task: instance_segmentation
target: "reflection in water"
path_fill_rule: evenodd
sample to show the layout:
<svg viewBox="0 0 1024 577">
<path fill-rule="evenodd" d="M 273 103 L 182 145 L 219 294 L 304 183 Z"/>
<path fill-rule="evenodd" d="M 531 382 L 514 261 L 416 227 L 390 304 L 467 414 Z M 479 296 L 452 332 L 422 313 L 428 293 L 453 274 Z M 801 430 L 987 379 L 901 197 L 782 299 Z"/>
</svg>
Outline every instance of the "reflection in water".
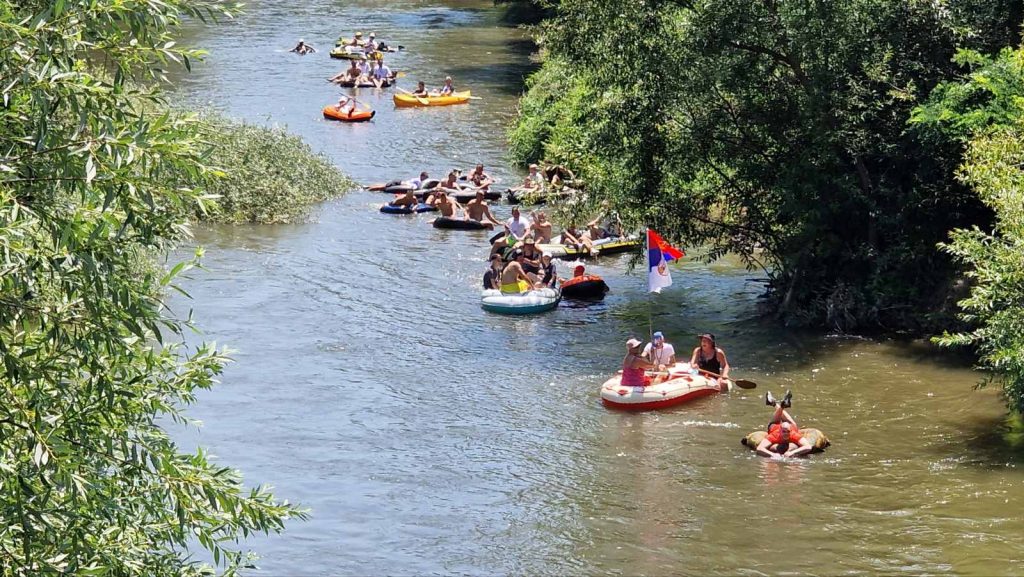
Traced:
<svg viewBox="0 0 1024 577">
<path fill-rule="evenodd" d="M 682 264 L 674 272 L 674 287 L 649 298 L 642 277 L 627 272 L 625 256 L 587 265 L 612 287 L 601 304 L 567 303 L 543 317 L 513 318 L 483 313 L 477 300 L 487 235 L 435 230 L 424 216 L 398 218 L 376 212 L 385 195 L 357 192 L 323 205 L 308 225 L 200 229 L 197 242 L 207 247 L 206 271 L 196 271 L 185 287 L 197 300 L 173 302 L 176 311 L 193 306 L 206 335 L 239 350 L 220 387 L 204 395 L 190 414 L 207 422 L 201 434 L 182 433 L 183 443 L 201 442 L 252 478 L 313 509 L 310 522 L 290 524 L 284 536 L 253 539 L 265 575 L 360 574 L 583 575 L 925 573 L 1006 574 L 1016 572 L 1023 557 L 1024 466 L 1003 437 L 1003 408 L 996 391 L 970 389 L 977 376 L 906 343 L 822 336 L 783 329 L 757 319 L 755 302 L 764 288 L 736 263 Z M 191 102 L 210 102 L 243 119 L 284 123 L 362 182 L 373 182 L 482 162 L 506 184 L 521 177 L 505 160 L 504 128 L 515 110 L 516 80 L 526 70 L 521 31 L 497 26 L 501 17 L 490 1 L 359 1 L 285 3 L 256 0 L 234 24 L 196 32 L 195 42 L 211 49 L 210 61 L 181 81 L 180 95 Z M 630 335 L 647 334 L 649 317 L 685 357 L 701 332 L 714 332 L 728 352 L 734 375 L 755 380 L 760 386 L 657 413 L 631 415 L 604 410 L 597 389 L 621 361 L 621 343 Z M 484 99 L 467 106 L 432 110 L 394 110 L 387 91 L 360 91 L 379 110 L 374 122 L 358 126 L 324 122 L 318 111 L 338 93 L 323 80 L 342 66 L 322 54 L 301 58 L 285 52 L 300 36 L 322 49 L 356 27 L 408 48 L 389 64 L 434 84 L 449 70 Z M 802 426 L 821 428 L 835 443 L 826 454 L 783 464 L 760 459 L 738 442 L 745 433 L 765 425 L 764 392 L 794 390 L 793 414 Z"/>
</svg>

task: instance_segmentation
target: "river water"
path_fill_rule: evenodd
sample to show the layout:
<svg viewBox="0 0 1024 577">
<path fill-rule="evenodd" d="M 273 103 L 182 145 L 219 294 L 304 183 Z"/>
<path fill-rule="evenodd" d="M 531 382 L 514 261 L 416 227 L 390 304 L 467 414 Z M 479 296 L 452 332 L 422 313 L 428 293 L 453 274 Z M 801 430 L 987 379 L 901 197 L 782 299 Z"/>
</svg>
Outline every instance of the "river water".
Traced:
<svg viewBox="0 0 1024 577">
<path fill-rule="evenodd" d="M 277 494 L 311 509 L 310 521 L 289 523 L 285 534 L 247 541 L 261 556 L 259 575 L 577 575 L 945 573 L 991 575 L 1024 571 L 1024 460 L 1003 433 L 1003 406 L 996 391 L 971 389 L 980 376 L 919 344 L 795 332 L 757 319 L 760 284 L 733 261 L 707 266 L 688 261 L 673 269 L 675 284 L 661 295 L 646 295 L 643 277 L 629 273 L 624 259 L 605 260 L 588 268 L 605 277 L 612 291 L 602 304 L 563 307 L 542 316 L 510 319 L 481 311 L 478 290 L 486 253 L 484 234 L 433 230 L 427 216 L 399 217 L 378 214 L 381 194 L 356 191 L 318 208 L 307 225 L 201 228 L 196 241 L 207 248 L 206 267 L 184 284 L 195 300 L 174 302 L 178 311 L 193 306 L 203 337 L 238 350 L 219 387 L 201 396 L 189 414 L 206 422 L 201 431 L 179 433 L 184 445 L 202 444 L 253 482 L 274 485 Z M 178 82 L 177 98 L 251 121 L 284 124 L 362 183 L 482 163 L 506 185 L 522 174 L 504 158 L 504 135 L 529 65 L 529 42 L 490 2 L 425 0 L 277 3 L 256 0 L 234 23 L 189 31 L 188 40 L 211 51 L 210 59 Z M 738 375 L 757 381 L 760 386 L 658 413 L 628 414 L 607 411 L 599 403 L 598 385 L 619 366 L 626 337 L 647 335 L 650 318 L 685 357 L 695 344 L 697 332 L 716 332 Z M 484 99 L 453 108 L 394 110 L 388 92 L 359 91 L 379 112 L 371 124 L 345 125 L 323 121 L 319 112 L 339 91 L 323 80 L 345 65 L 326 56 L 334 38 L 355 28 L 408 48 L 388 63 L 407 73 L 403 87 L 421 78 L 436 86 L 446 73 Z M 762 394 L 794 390 L 793 414 L 802 425 L 821 427 L 835 442 L 827 453 L 793 463 L 760 460 L 738 442 L 769 417 Z M 322 52 L 301 58 L 285 52 L 301 36 Z"/>
</svg>

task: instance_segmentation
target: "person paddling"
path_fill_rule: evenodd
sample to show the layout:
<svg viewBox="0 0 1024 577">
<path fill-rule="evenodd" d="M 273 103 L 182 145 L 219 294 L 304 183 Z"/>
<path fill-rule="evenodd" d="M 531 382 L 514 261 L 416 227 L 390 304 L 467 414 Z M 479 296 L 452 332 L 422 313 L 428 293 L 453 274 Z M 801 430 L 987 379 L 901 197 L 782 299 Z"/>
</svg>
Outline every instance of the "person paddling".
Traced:
<svg viewBox="0 0 1024 577">
<path fill-rule="evenodd" d="M 430 96 L 428 92 L 423 81 L 419 81 L 415 90 L 411 94 L 416 97 L 423 98 Z"/>
<path fill-rule="evenodd" d="M 436 91 L 434 95 L 441 96 L 448 96 L 452 95 L 455 91 L 453 84 L 452 78 L 450 76 L 446 76 L 444 84 L 440 89 Z"/>
<path fill-rule="evenodd" d="M 707 373 L 711 373 L 718 377 L 711 377 L 713 381 L 721 386 L 728 386 L 728 376 L 730 367 L 723 349 L 717 347 L 714 334 L 709 333 L 699 334 L 700 345 L 694 349 L 690 362 L 691 366 Z"/>
</svg>

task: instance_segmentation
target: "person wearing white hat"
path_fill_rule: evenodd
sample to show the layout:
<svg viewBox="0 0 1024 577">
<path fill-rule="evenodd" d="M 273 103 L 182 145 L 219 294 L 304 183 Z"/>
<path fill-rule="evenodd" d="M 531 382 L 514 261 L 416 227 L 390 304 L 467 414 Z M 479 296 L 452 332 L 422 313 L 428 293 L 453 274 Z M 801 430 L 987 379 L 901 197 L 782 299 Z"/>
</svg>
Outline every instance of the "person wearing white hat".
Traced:
<svg viewBox="0 0 1024 577">
<path fill-rule="evenodd" d="M 635 338 L 629 338 L 626 343 L 627 355 L 623 358 L 622 369 L 621 385 L 626 386 L 641 387 L 646 386 L 645 371 L 656 367 L 648 361 L 641 356 L 641 351 L 642 341 Z"/>
<path fill-rule="evenodd" d="M 305 43 L 303 39 L 300 39 L 297 45 L 289 51 L 296 53 L 300 55 L 304 55 L 308 53 L 314 53 L 316 52 L 315 48 L 310 45 Z"/>
</svg>

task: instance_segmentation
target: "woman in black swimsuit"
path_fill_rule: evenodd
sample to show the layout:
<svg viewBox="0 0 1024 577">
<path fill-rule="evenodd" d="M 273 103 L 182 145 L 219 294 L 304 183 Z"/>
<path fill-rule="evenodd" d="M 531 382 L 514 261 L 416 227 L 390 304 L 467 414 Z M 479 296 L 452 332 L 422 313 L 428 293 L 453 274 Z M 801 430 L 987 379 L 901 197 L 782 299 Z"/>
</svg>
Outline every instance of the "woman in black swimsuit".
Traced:
<svg viewBox="0 0 1024 577">
<path fill-rule="evenodd" d="M 699 336 L 700 340 L 700 345 L 694 349 L 691 360 L 691 366 L 696 367 L 702 371 L 718 375 L 724 380 L 728 380 L 729 365 L 724 350 L 716 346 L 715 337 L 712 333 L 706 333 Z"/>
</svg>

